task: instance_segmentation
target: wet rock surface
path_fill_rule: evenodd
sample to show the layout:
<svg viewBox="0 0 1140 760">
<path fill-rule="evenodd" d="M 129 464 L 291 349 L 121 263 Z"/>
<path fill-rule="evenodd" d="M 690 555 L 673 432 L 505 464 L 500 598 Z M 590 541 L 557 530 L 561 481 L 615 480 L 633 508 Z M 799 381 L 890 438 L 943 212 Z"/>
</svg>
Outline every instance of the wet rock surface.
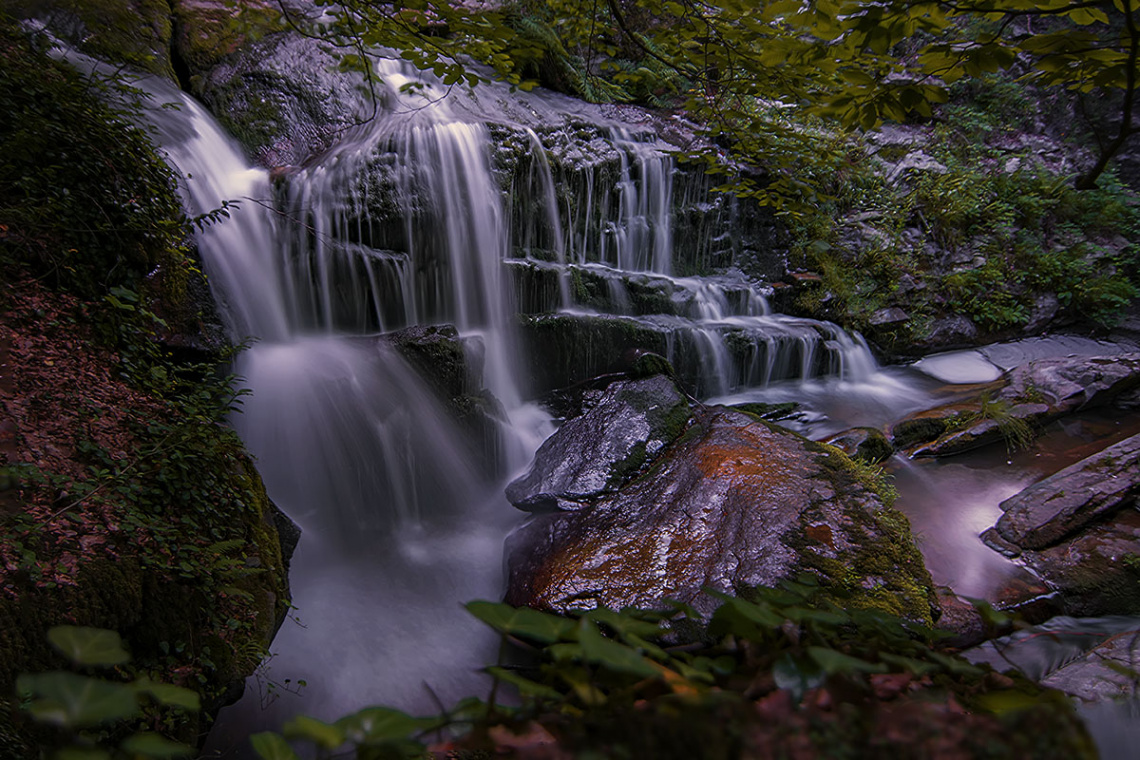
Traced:
<svg viewBox="0 0 1140 760">
<path fill-rule="evenodd" d="M 879 463 L 889 458 L 893 453 L 893 449 L 889 441 L 883 433 L 876 428 L 861 427 L 838 433 L 826 442 L 840 449 L 850 457 L 872 463 Z"/>
<path fill-rule="evenodd" d="M 539 448 L 529 471 L 506 488 L 506 495 L 513 505 L 526 510 L 573 509 L 582 507 L 588 500 L 615 489 L 683 431 L 690 415 L 689 404 L 670 378 L 659 374 L 644 379 L 613 383 L 595 405 L 584 414 L 567 422 Z"/>
<path fill-rule="evenodd" d="M 968 601 L 958 596 L 949 587 L 939 586 L 935 591 L 941 614 L 937 621 L 937 629 L 951 635 L 942 642 L 951 647 L 962 648 L 979 644 L 989 636 L 986 624 L 978 610 Z"/>
<path fill-rule="evenodd" d="M 907 450 L 911 456 L 950 456 L 1004 440 L 1011 445 L 1019 445 L 1038 428 L 1065 415 L 1127 401 L 1131 392 L 1140 385 L 1140 352 L 1098 356 L 1079 356 L 1031 361 L 1010 370 L 1004 385 L 987 387 L 974 401 L 957 402 L 915 414 L 895 424 L 891 432 L 895 448 Z"/>
<path fill-rule="evenodd" d="M 806 570 L 820 576 L 824 584 L 852 595 L 848 603 L 874 606 L 929 623 L 933 601 L 929 576 L 913 542 L 906 519 L 856 477 L 850 460 L 839 450 L 806 441 L 793 433 L 758 422 L 751 416 L 721 408 L 698 409 L 686 432 L 641 475 L 621 488 L 576 511 L 537 515 L 508 539 L 509 603 L 559 611 L 591 607 L 658 606 L 665 599 L 679 599 L 707 612 L 712 600 L 700 591 L 706 587 L 728 592 L 759 585 L 769 586 Z"/>
<path fill-rule="evenodd" d="M 1054 671 L 1041 681 L 1043 685 L 1060 690 L 1086 701 L 1097 702 L 1125 698 L 1135 696 L 1136 680 L 1134 674 L 1140 664 L 1140 631 L 1129 631 L 1112 636 L 1074 661 Z"/>
<path fill-rule="evenodd" d="M 336 72 L 336 58 L 315 43 L 295 33 L 289 32 L 271 35 L 246 47 L 194 78 L 192 90 L 242 143 L 258 162 L 267 167 L 298 165 L 329 147 L 364 116 L 359 93 L 362 77 Z"/>
<path fill-rule="evenodd" d="M 1023 551 L 1019 559 L 1056 591 L 1061 608 L 1068 614 L 1076 616 L 1089 616 L 1109 614 L 1140 614 L 1140 513 L 1132 507 L 1118 513 L 1112 520 L 1095 525 L 1070 540 L 1039 551 Z"/>
<path fill-rule="evenodd" d="M 994 550 L 1019 561 L 1048 587 L 1048 610 L 1074 615 L 1140 614 L 1140 515 L 1135 506 L 1140 486 L 1140 436 L 1133 436 L 1086 458 L 1029 487 L 1000 504 L 1004 513 L 995 526 L 982 534 L 982 540 Z"/>
<path fill-rule="evenodd" d="M 1042 549 L 1054 544 L 1124 506 L 1133 504 L 1140 489 L 1140 436 L 1134 436 L 1081 461 L 1028 488 L 1000 504 L 1004 513 L 995 526 L 1003 539 L 1025 549 Z"/>
</svg>

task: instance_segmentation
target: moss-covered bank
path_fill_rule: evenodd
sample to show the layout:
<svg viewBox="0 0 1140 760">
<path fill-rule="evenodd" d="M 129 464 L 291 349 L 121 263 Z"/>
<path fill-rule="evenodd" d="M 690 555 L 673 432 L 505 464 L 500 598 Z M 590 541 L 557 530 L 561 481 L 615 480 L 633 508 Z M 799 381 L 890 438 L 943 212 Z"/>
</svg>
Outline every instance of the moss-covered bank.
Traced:
<svg viewBox="0 0 1140 760">
<path fill-rule="evenodd" d="M 18 674 L 65 666 L 44 638 L 49 627 L 65 623 L 116 629 L 133 654 L 128 676 L 142 673 L 201 692 L 205 711 L 159 724 L 161 731 L 195 744 L 232 687 L 256 666 L 288 606 L 288 591 L 276 512 L 237 436 L 221 422 L 238 395 L 211 364 L 179 361 L 158 339 L 183 325 L 160 321 L 156 312 L 181 315 L 189 326 L 202 319 L 187 295 L 197 271 L 171 172 L 127 113 L 112 111 L 98 96 L 102 87 L 55 62 L 8 21 L 0 20 L 0 142 L 9 147 L 0 162 L 0 421 L 0 694 L 8 701 Z M 0 756 L 29 757 L 27 717 L 7 701 L 0 710 Z"/>
</svg>

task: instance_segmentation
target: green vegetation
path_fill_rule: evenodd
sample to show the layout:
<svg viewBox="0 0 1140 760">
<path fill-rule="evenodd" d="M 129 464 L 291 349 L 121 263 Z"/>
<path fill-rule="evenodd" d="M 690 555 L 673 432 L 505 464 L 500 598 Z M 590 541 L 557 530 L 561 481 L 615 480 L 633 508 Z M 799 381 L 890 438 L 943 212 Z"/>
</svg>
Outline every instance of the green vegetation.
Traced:
<svg viewBox="0 0 1140 760">
<path fill-rule="evenodd" d="M 43 640 L 43 631 L 65 622 L 119 630 L 132 650 L 132 677 L 170 681 L 200 691 L 208 713 L 216 708 L 226 687 L 256 666 L 289 599 L 273 508 L 237 435 L 221 424 L 241 399 L 232 379 L 218 370 L 228 355 L 201 356 L 196 363 L 175 357 L 162 339 L 202 320 L 190 292 L 205 285 L 188 244 L 193 228 L 225 218 L 226 208 L 189 220 L 180 209 L 175 176 L 131 117 L 135 93 L 78 73 L 48 57 L 43 39 L 28 38 L 7 19 L 0 20 L 0 137 L 8 148 L 0 161 L 0 315 L 7 362 L 18 367 L 3 398 L 16 423 L 0 468 L 0 554 L 5 593 L 0 596 L 0 690 L 0 715 L 5 717 L 17 674 L 58 667 L 58 657 Z M 203 715 L 177 714 L 152 728 L 183 742 L 196 743 Z M 57 700 L 77 682 L 61 677 L 24 683 L 44 699 Z M 13 727 L 0 718 L 0 753 L 27 740 L 27 725 Z M 160 744 L 146 738 L 131 754 Z"/>
<path fill-rule="evenodd" d="M 353 748 L 359 758 L 422 758 L 431 736 L 459 736 L 446 747 L 458 758 L 476 758 L 495 752 L 497 742 L 538 740 L 554 744 L 576 757 L 727 758 L 745 756 L 781 756 L 793 750 L 836 757 L 894 757 L 900 749 L 899 740 L 884 736 L 878 704 L 893 700 L 915 730 L 907 749 L 932 758 L 951 745 L 971 757 L 1095 757 L 1065 699 L 1020 680 L 997 677 L 938 648 L 934 632 L 881 612 L 849 608 L 821 589 L 813 576 L 807 574 L 776 589 L 749 589 L 734 597 L 710 591 L 720 604 L 708 619 L 685 605 L 671 605 L 661 612 L 597 609 L 568 618 L 491 602 L 471 602 L 468 610 L 504 637 L 504 659 L 486 670 L 496 681 L 488 701 L 470 699 L 439 716 L 419 719 L 387 708 L 369 708 L 330 724 L 304 717 L 289 722 L 282 735 L 258 734 L 253 745 L 265 760 L 287 760 L 298 757 L 286 739 L 312 746 L 322 758 Z M 971 725 L 962 733 L 920 706 L 953 699 L 971 711 L 951 718 Z M 496 701 L 500 687 L 518 692 L 518 702 L 509 707 Z M 1037 731 L 1022 731 L 1035 719 Z"/>
<path fill-rule="evenodd" d="M 201 708 L 198 694 L 191 690 L 155 681 L 143 675 L 127 682 L 130 657 L 116 631 L 74 626 L 55 626 L 48 631 L 48 638 L 56 651 L 68 659 L 79 672 L 61 671 L 21 675 L 16 688 L 28 713 L 36 723 L 53 728 L 43 730 L 39 751 L 58 748 L 55 757 L 97 760 L 186 757 L 194 753 L 194 747 L 165 739 L 162 734 L 148 728 L 151 723 L 161 724 L 166 711 L 196 712 Z M 83 672 L 97 669 L 105 671 L 116 670 L 109 678 L 98 678 Z"/>
</svg>

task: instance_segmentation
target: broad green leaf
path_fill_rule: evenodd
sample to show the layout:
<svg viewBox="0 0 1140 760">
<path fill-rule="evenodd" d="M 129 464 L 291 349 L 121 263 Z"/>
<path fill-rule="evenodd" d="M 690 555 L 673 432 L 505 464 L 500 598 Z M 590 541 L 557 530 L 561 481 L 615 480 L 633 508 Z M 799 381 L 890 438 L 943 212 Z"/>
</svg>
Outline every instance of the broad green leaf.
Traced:
<svg viewBox="0 0 1140 760">
<path fill-rule="evenodd" d="M 507 604 L 482 601 L 474 601 L 465 605 L 466 609 L 478 619 L 502 633 L 521 637 L 547 644 L 574 639 L 575 623 L 569 619 L 527 608 L 515 608 Z"/>
<path fill-rule="evenodd" d="M 756 604 L 742 599 L 721 595 L 726 601 L 715 611 L 709 624 L 709 631 L 717 636 L 734 635 L 757 641 L 766 639 L 785 622 L 786 618 L 770 609 L 767 605 Z"/>
<path fill-rule="evenodd" d="M 604 637 L 593 622 L 584 618 L 578 626 L 578 637 L 584 659 L 588 662 L 600 665 L 615 671 L 634 675 L 645 678 L 661 678 L 661 671 L 638 652 L 630 647 Z"/>
<path fill-rule="evenodd" d="M 555 689 L 526 678 L 514 671 L 503 667 L 492 666 L 485 668 L 485 672 L 502 681 L 513 685 L 521 695 L 554 700 L 563 700 L 563 695 Z"/>
<path fill-rule="evenodd" d="M 772 669 L 774 680 L 778 688 L 790 691 L 794 701 L 799 702 L 807 690 L 821 686 L 826 681 L 826 674 L 813 660 L 802 657 L 794 657 L 790 654 L 786 654 L 777 660 Z"/>
<path fill-rule="evenodd" d="M 935 652 L 930 652 L 928 656 L 952 674 L 957 675 L 978 675 L 984 672 L 982 669 L 975 666 L 960 658 L 942 654 Z"/>
<path fill-rule="evenodd" d="M 859 658 L 828 648 L 811 646 L 807 648 L 807 653 L 827 674 L 834 674 L 845 675 L 857 672 L 870 673 L 883 673 L 888 671 L 887 666 L 881 663 L 871 663 Z"/>
<path fill-rule="evenodd" d="M 123 647 L 120 636 L 117 632 L 98 628 L 74 626 L 55 626 L 48 630 L 48 639 L 59 652 L 76 664 L 86 666 L 108 666 L 122 664 L 130 660 L 130 656 Z"/>
<path fill-rule="evenodd" d="M 599 608 L 586 613 L 583 617 L 602 623 L 611 629 L 620 636 L 624 637 L 628 635 L 640 637 L 654 636 L 661 634 L 663 630 L 659 623 L 639 619 L 630 612 L 619 612 L 605 608 Z"/>
<path fill-rule="evenodd" d="M 172 741 L 156 733 L 150 732 L 139 732 L 127 738 L 121 745 L 121 749 L 131 755 L 164 760 L 168 758 L 186 757 L 195 754 L 195 748 Z"/>
<path fill-rule="evenodd" d="M 53 760 L 111 760 L 111 755 L 108 751 L 97 748 L 89 748 L 70 747 L 59 750 L 52 756 Z"/>
<path fill-rule="evenodd" d="M 1029 694 L 1018 690 L 1010 689 L 981 694 L 974 703 L 981 708 L 997 715 L 1001 715 L 1023 711 L 1040 705 L 1043 701 L 1040 695 Z"/>
<path fill-rule="evenodd" d="M 170 707 L 179 707 L 192 711 L 198 711 L 200 707 L 200 697 L 196 692 L 185 688 L 153 681 L 148 678 L 144 677 L 135 681 L 132 685 L 137 692 L 147 694 L 160 704 Z"/>
<path fill-rule="evenodd" d="M 882 652 L 879 655 L 881 660 L 889 665 L 902 669 L 917 676 L 921 676 L 941 670 L 941 666 L 936 664 L 904 656 Z"/>
<path fill-rule="evenodd" d="M 262 760 L 299 760 L 298 755 L 281 735 L 271 732 L 264 732 L 250 735 L 250 742 L 254 750 Z"/>
<path fill-rule="evenodd" d="M 73 728 L 91 727 L 101 723 L 135 717 L 140 711 L 137 698 L 133 689 L 129 686 L 62 671 L 42 674 L 20 676 L 17 683 L 17 690 L 22 693 L 31 693 L 35 698 L 28 709 L 37 721 Z"/>
<path fill-rule="evenodd" d="M 301 739 L 310 741 L 326 749 L 334 749 L 345 742 L 346 734 L 344 727 L 332 725 L 311 717 L 303 715 L 298 715 L 286 722 L 282 732 L 287 739 Z"/>
<path fill-rule="evenodd" d="M 346 739 L 356 744 L 389 742 L 407 739 L 412 735 L 430 728 L 436 724 L 435 719 L 418 718 L 394 709 L 376 706 L 366 708 L 336 721 L 335 726 L 344 732 Z"/>
</svg>

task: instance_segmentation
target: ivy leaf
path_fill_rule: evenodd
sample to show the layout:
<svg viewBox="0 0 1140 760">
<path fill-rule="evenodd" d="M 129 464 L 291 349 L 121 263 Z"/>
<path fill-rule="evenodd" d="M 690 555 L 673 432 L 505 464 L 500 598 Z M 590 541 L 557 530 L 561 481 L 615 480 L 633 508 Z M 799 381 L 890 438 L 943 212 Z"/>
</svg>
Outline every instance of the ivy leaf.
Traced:
<svg viewBox="0 0 1140 760">
<path fill-rule="evenodd" d="M 635 650 L 628 646 L 604 637 L 593 622 L 583 618 L 578 628 L 578 636 L 584 659 L 588 662 L 602 666 L 618 672 L 628 673 L 644 678 L 661 678 L 661 671 Z"/>
<path fill-rule="evenodd" d="M 151 732 L 139 732 L 129 737 L 122 743 L 121 747 L 124 751 L 133 755 L 162 760 L 169 758 L 176 758 L 189 756 L 195 753 L 194 748 L 165 738 L 159 734 Z"/>
<path fill-rule="evenodd" d="M 641 637 L 651 637 L 662 634 L 662 629 L 659 623 L 647 621 L 636 617 L 629 611 L 618 612 L 607 608 L 598 608 L 585 614 L 584 617 L 604 624 L 619 636 L 624 638 L 628 636 Z"/>
<path fill-rule="evenodd" d="M 48 632 L 48 639 L 59 652 L 76 664 L 84 666 L 109 666 L 122 664 L 130 660 L 130 656 L 123 647 L 120 635 L 115 631 L 96 628 L 64 625 L 52 627 Z"/>
<path fill-rule="evenodd" d="M 271 732 L 263 732 L 250 736 L 250 742 L 254 750 L 262 760 L 299 760 L 298 755 L 281 735 Z"/>
<path fill-rule="evenodd" d="M 709 624 L 709 631 L 718 636 L 732 635 L 739 636 L 755 641 L 763 641 L 784 623 L 785 617 L 775 612 L 766 605 L 755 604 L 742 599 L 718 594 L 725 601 L 714 613 Z"/>
<path fill-rule="evenodd" d="M 515 608 L 507 604 L 482 601 L 474 601 L 465 605 L 466 609 L 477 618 L 499 632 L 547 644 L 563 641 L 573 640 L 575 629 L 574 621 L 558 616 L 526 608 Z"/>
<path fill-rule="evenodd" d="M 367 708 L 336 721 L 335 727 L 343 731 L 346 739 L 356 744 L 373 743 L 381 743 L 406 739 L 414 734 L 430 728 L 436 724 L 436 720 L 414 717 L 394 709 L 376 706 Z"/>
<path fill-rule="evenodd" d="M 200 707 L 200 697 L 196 692 L 185 688 L 153 681 L 148 678 L 144 677 L 135 681 L 132 686 L 138 693 L 150 695 L 158 703 L 168 707 L 179 707 L 191 711 L 198 711 Z"/>
<path fill-rule="evenodd" d="M 884 652 L 879 655 L 882 661 L 892 666 L 900 668 L 918 677 L 941 670 L 941 666 L 936 664 L 900 655 Z"/>
<path fill-rule="evenodd" d="M 526 678 L 520 675 L 515 671 L 506 668 L 495 666 L 485 668 L 485 672 L 502 681 L 515 687 L 521 695 L 525 696 L 556 700 L 563 700 L 563 695 L 553 688 Z"/>
<path fill-rule="evenodd" d="M 806 648 L 808 656 L 817 663 L 826 674 L 848 675 L 859 672 L 866 673 L 884 673 L 888 670 L 887 666 L 881 663 L 871 663 L 860 658 L 854 657 L 833 649 L 822 647 L 810 646 Z"/>
<path fill-rule="evenodd" d="M 301 739 L 310 741 L 328 750 L 334 749 L 344 743 L 346 733 L 344 727 L 337 725 L 332 725 L 311 717 L 303 715 L 299 715 L 286 722 L 283 728 L 283 734 L 288 739 Z"/>
<path fill-rule="evenodd" d="M 38 721 L 71 728 L 91 727 L 102 723 L 135 717 L 141 712 L 134 690 L 128 686 L 67 672 L 52 672 L 43 674 L 21 676 L 16 683 L 18 692 L 30 694 L 35 697 L 29 708 L 30 713 Z"/>
</svg>

